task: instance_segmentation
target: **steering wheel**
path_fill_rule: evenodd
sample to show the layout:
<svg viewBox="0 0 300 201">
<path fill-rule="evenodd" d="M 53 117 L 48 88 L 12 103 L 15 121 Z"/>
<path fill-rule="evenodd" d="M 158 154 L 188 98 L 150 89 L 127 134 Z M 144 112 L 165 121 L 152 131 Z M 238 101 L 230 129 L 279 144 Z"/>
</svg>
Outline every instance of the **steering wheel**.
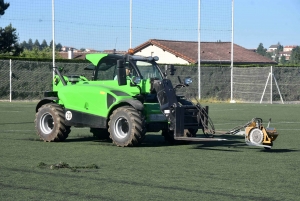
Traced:
<svg viewBox="0 0 300 201">
<path fill-rule="evenodd" d="M 187 86 L 181 83 L 179 84 L 178 84 L 173 88 L 175 89 L 179 89 Z"/>
</svg>

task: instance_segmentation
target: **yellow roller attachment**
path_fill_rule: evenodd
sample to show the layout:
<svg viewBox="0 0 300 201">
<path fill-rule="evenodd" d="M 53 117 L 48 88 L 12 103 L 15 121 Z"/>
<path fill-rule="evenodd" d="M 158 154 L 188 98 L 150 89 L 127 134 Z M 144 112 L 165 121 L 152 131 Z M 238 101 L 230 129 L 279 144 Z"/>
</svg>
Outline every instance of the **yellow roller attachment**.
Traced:
<svg viewBox="0 0 300 201">
<path fill-rule="evenodd" d="M 277 132 L 275 128 L 265 128 L 261 125 L 262 124 L 258 125 L 254 122 L 251 122 L 245 129 L 245 140 L 248 145 L 259 146 L 261 146 L 267 148 L 271 148 L 271 147 L 279 134 Z"/>
<path fill-rule="evenodd" d="M 262 127 L 264 128 L 262 129 L 264 133 L 265 136 L 264 139 L 263 143 L 271 143 L 276 140 L 277 136 L 279 135 L 276 130 L 275 128 L 266 128 Z"/>
</svg>

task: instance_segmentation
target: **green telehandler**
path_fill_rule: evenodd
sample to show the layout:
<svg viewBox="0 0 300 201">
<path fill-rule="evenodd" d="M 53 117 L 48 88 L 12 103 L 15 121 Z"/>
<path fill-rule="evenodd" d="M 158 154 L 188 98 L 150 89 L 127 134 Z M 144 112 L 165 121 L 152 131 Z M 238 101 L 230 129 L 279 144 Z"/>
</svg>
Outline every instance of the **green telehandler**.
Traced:
<svg viewBox="0 0 300 201">
<path fill-rule="evenodd" d="M 68 136 L 71 131 L 71 127 L 89 127 L 94 136 L 111 139 L 114 144 L 121 147 L 134 146 L 138 146 L 143 140 L 147 132 L 161 132 L 167 141 L 173 142 L 177 140 L 184 141 L 215 141 L 226 140 L 213 137 L 215 132 L 213 125 L 208 115 L 208 107 L 202 107 L 199 102 L 196 104 L 188 100 L 183 96 L 176 95 L 176 89 L 189 86 L 192 81 L 190 77 L 184 78 L 183 83 L 179 77 L 179 84 L 173 87 L 172 83 L 167 77 L 174 74 L 175 70 L 173 65 L 166 65 L 164 73 L 162 72 L 156 62 L 159 57 L 147 57 L 128 54 L 123 55 L 98 53 L 96 54 L 87 54 L 86 59 L 91 62 L 85 69 L 91 72 L 91 78 L 80 75 L 63 75 L 60 69 L 56 67 L 53 68 L 55 75 L 53 82 L 53 91 L 44 92 L 44 98 L 37 103 L 36 110 L 35 127 L 38 135 L 41 139 L 48 142 L 57 141 L 64 141 Z M 196 136 L 200 128 L 206 137 L 201 138 Z M 261 137 L 268 136 L 267 132 L 254 132 Z M 273 140 L 268 140 L 270 141 L 263 145 L 263 141 L 259 142 L 264 146 L 269 146 Z M 268 137 L 268 139 L 276 139 L 277 133 L 273 131 L 273 137 Z M 251 137 L 252 142 L 257 138 Z"/>
</svg>

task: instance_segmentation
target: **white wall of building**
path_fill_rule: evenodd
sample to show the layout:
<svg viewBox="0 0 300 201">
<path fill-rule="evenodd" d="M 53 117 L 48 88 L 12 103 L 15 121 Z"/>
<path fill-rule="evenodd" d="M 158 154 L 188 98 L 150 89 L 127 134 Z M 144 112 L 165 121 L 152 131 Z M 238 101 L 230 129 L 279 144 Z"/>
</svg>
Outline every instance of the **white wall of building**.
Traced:
<svg viewBox="0 0 300 201">
<path fill-rule="evenodd" d="M 175 56 L 175 55 L 168 52 L 154 45 L 151 45 L 138 52 L 134 55 L 149 56 L 157 56 L 159 57 L 159 61 L 156 63 L 171 64 L 189 64 L 189 62 L 181 58 Z"/>
<path fill-rule="evenodd" d="M 296 47 L 298 46 L 285 46 L 283 49 L 284 52 L 291 51 Z"/>
</svg>

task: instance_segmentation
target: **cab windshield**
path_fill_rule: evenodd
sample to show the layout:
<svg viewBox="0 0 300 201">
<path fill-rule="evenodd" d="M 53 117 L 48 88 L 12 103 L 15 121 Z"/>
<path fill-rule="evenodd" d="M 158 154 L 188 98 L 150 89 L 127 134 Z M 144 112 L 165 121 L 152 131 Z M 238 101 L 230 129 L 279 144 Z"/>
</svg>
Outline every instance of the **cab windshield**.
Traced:
<svg viewBox="0 0 300 201">
<path fill-rule="evenodd" d="M 128 61 L 124 63 L 124 67 L 129 70 L 129 74 L 127 76 L 131 77 L 134 76 L 138 76 L 144 79 L 154 78 L 159 80 L 163 79 L 161 71 L 159 70 L 159 66 L 153 61 L 147 61 L 146 58 L 142 57 L 136 57 L 132 60 Z M 108 57 L 101 59 L 97 66 L 90 65 L 84 69 L 89 70 L 93 70 L 93 75 L 92 80 L 116 80 L 117 76 L 117 60 L 121 58 L 115 56 L 115 57 L 111 56 L 112 57 Z M 126 73 L 127 75 L 127 70 Z"/>
<path fill-rule="evenodd" d="M 133 61 L 139 70 L 143 79 L 153 78 L 162 79 L 162 76 L 160 70 L 159 72 L 159 68 L 156 63 L 152 62 L 140 61 Z"/>
</svg>

